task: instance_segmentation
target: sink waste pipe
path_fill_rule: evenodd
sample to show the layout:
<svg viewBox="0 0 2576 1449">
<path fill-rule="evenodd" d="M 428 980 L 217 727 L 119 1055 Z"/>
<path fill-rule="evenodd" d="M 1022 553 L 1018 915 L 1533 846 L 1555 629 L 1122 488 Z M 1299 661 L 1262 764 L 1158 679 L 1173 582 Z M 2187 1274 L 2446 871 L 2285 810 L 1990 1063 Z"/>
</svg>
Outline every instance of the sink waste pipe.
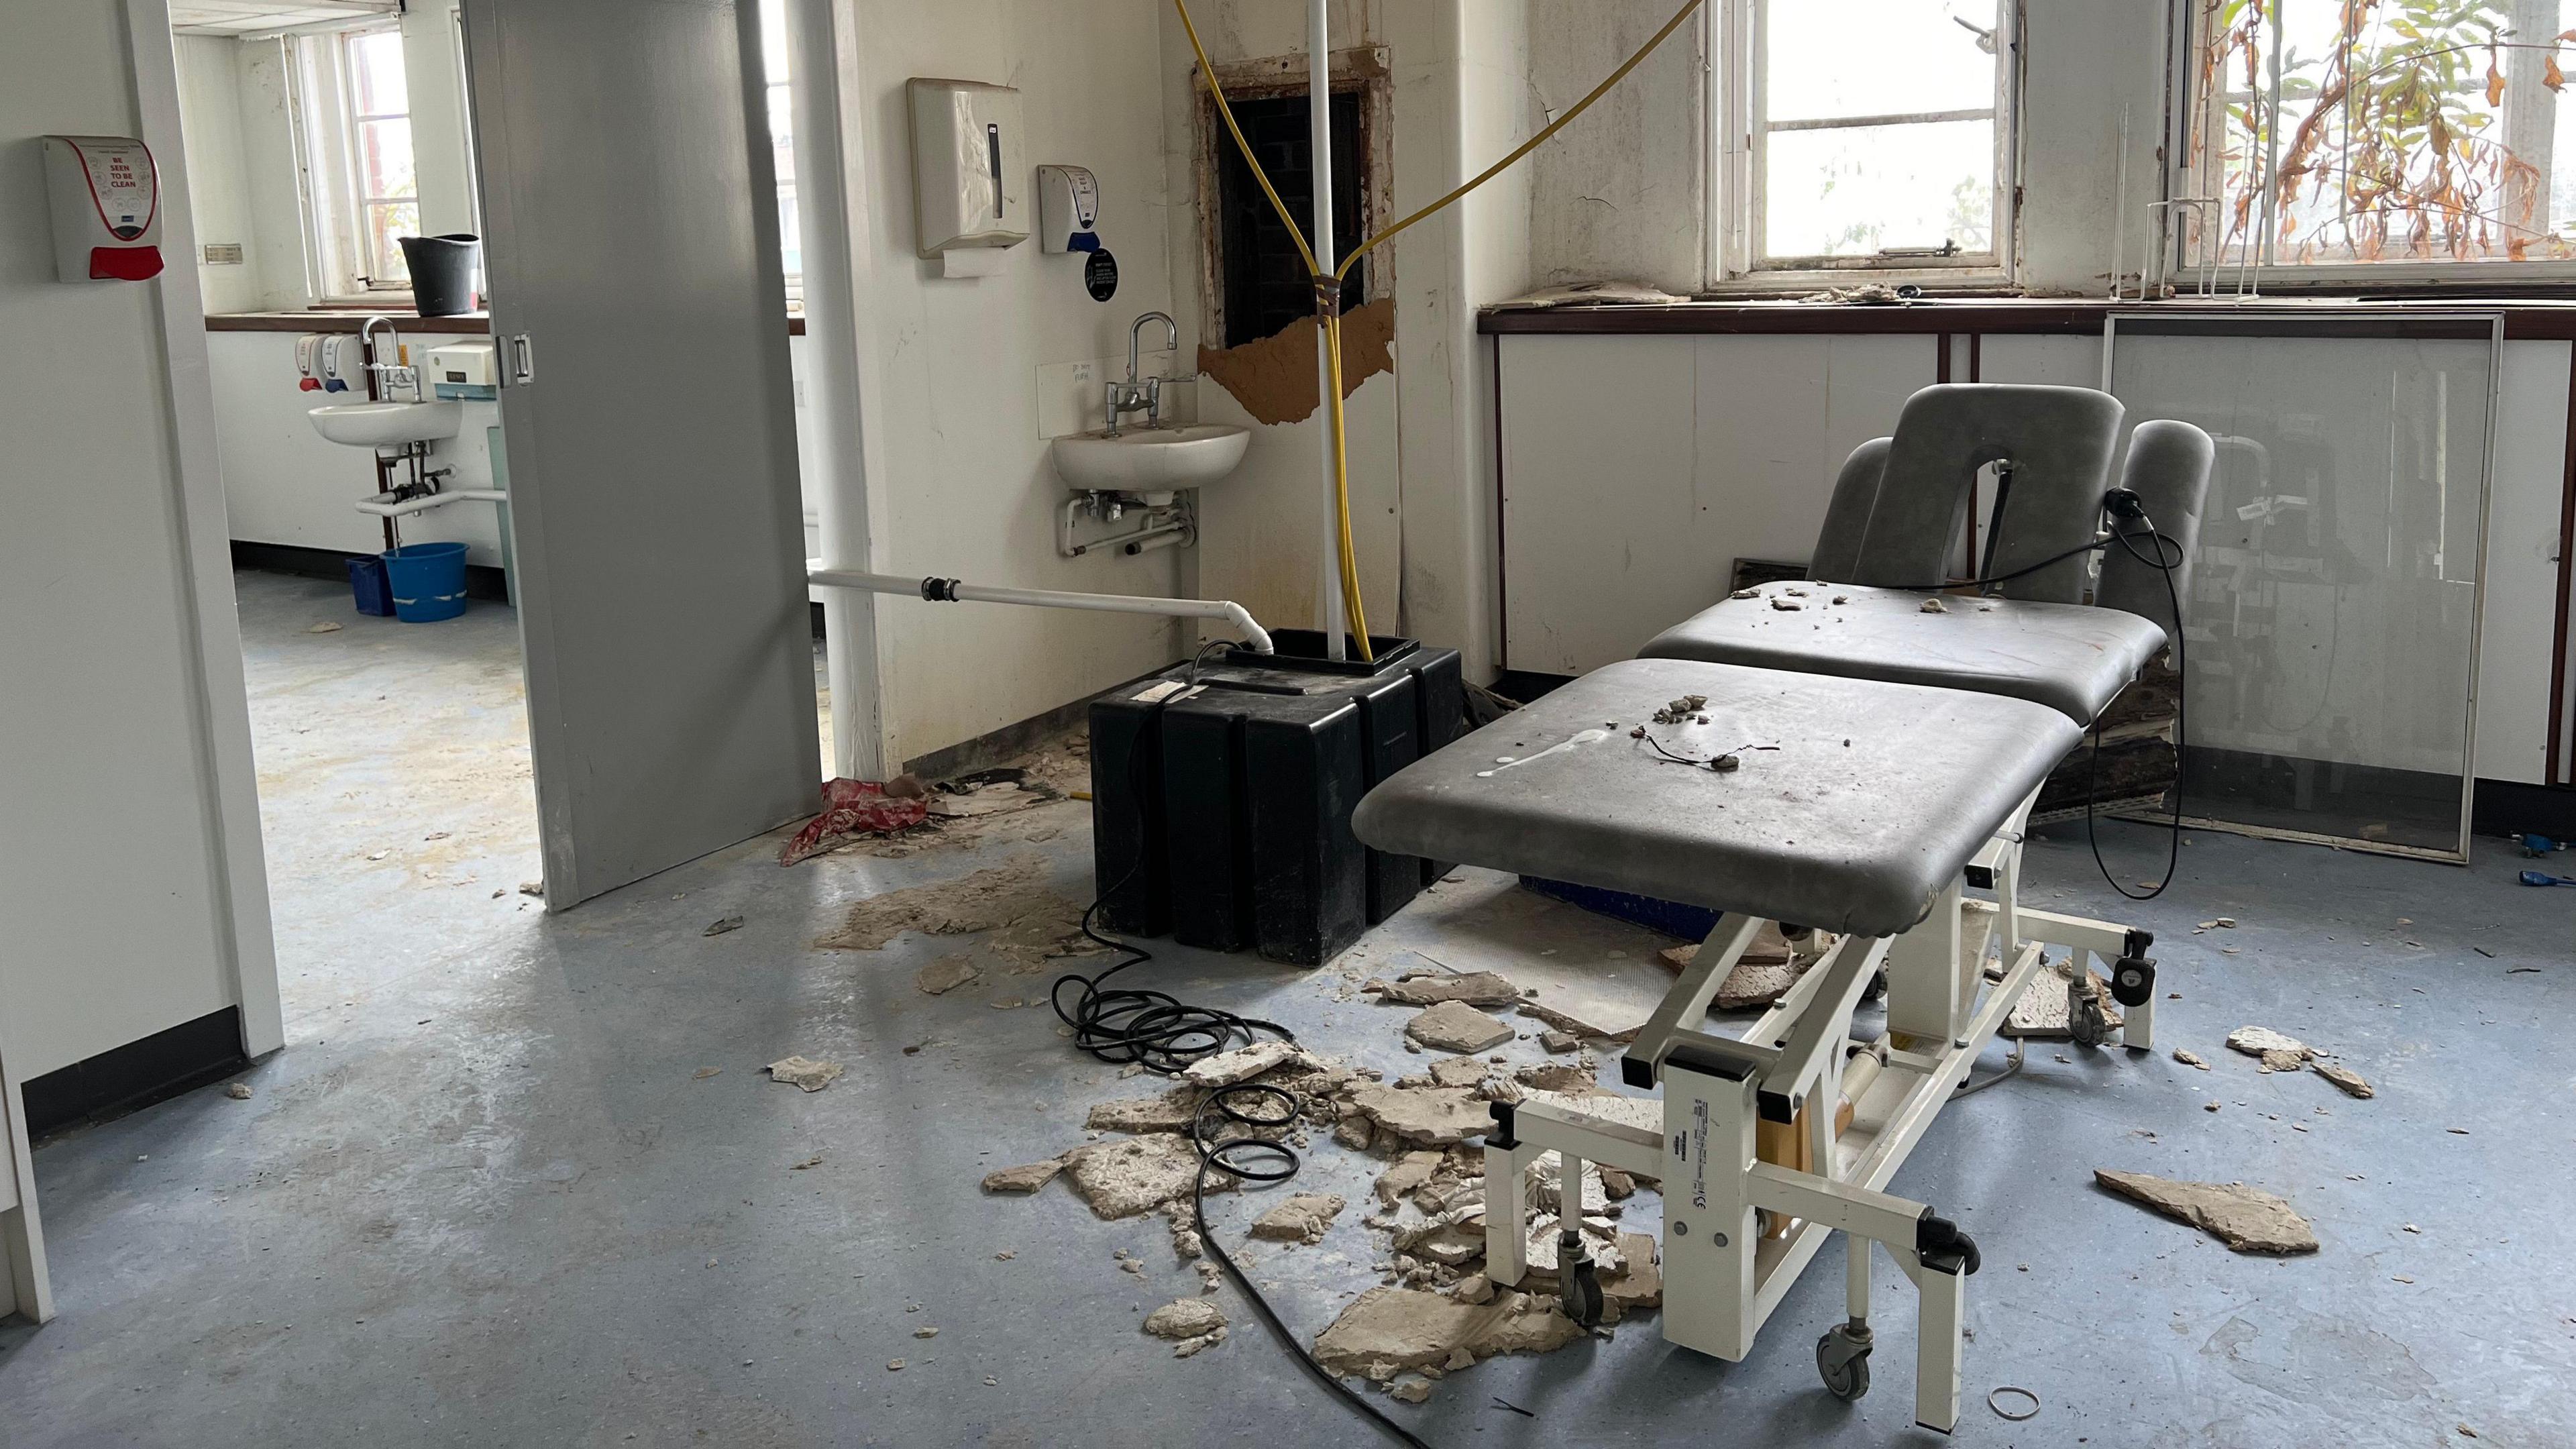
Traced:
<svg viewBox="0 0 2576 1449">
<path fill-rule="evenodd" d="M 1271 637 L 1243 606 L 1232 601 L 1166 598 L 1027 589 L 977 585 L 947 578 L 902 576 L 823 568 L 817 559 L 808 563 L 808 581 L 813 586 L 848 588 L 880 594 L 912 597 L 935 602 L 982 602 L 1171 617 L 1223 619 L 1243 635 L 1247 648 L 1262 655 L 1274 652 Z"/>
<path fill-rule="evenodd" d="M 1338 560 L 1340 609 L 1332 608 L 1328 590 L 1323 630 L 1329 658 L 1342 659 L 1344 632 L 1334 614 L 1347 614 L 1349 632 L 1365 663 L 1372 657 L 1351 532 L 1346 430 L 1341 378 L 1340 297 L 1352 268 L 1371 250 L 1450 205 L 1510 167 L 1589 109 L 1700 9 L 1704 0 L 1688 0 L 1640 49 L 1564 113 L 1475 177 L 1355 246 L 1336 262 L 1332 255 L 1327 0 L 1310 0 L 1309 50 L 1314 246 L 1276 191 L 1232 115 L 1184 1 L 1173 0 L 1217 112 L 1308 267 L 1322 339 L 1321 389 L 1329 416 L 1328 456 L 1334 538 L 1329 545 Z"/>
</svg>

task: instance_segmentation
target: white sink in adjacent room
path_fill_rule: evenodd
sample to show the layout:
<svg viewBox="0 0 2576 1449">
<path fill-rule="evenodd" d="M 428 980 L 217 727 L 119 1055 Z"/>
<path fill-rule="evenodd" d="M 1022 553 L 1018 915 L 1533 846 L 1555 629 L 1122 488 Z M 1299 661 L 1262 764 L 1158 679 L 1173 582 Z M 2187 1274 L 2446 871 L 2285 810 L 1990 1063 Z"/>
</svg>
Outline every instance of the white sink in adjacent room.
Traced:
<svg viewBox="0 0 2576 1449">
<path fill-rule="evenodd" d="M 1069 488 L 1083 492 L 1112 492 L 1155 495 L 1204 486 L 1229 474 L 1241 463 L 1249 444 L 1249 430 L 1219 423 L 1177 426 L 1128 428 L 1113 436 L 1098 432 L 1057 437 L 1051 446 L 1055 466 Z"/>
<path fill-rule="evenodd" d="M 462 404 L 452 401 L 374 401 L 323 406 L 311 409 L 308 415 L 317 431 L 329 441 L 357 447 L 391 447 L 457 436 L 461 425 Z"/>
</svg>

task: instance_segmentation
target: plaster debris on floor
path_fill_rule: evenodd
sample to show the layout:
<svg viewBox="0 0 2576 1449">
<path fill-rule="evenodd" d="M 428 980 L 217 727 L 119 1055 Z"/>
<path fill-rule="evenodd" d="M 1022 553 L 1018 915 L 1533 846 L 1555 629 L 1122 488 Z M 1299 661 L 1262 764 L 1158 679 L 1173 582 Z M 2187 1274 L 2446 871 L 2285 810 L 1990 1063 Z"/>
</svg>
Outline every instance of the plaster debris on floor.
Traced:
<svg viewBox="0 0 2576 1449">
<path fill-rule="evenodd" d="M 1451 1052 L 1479 1052 L 1512 1039 L 1516 1034 L 1511 1026 L 1457 1000 L 1444 1000 L 1421 1011 L 1404 1026 L 1406 1035 L 1426 1048 Z"/>
<path fill-rule="evenodd" d="M 2271 1193 L 2241 1184 L 2173 1180 L 2143 1173 L 2097 1168 L 2094 1174 L 2097 1183 L 2115 1193 L 2207 1231 L 2237 1252 L 2286 1256 L 2318 1252 L 2320 1246 L 2310 1222 L 2286 1200 Z"/>
<path fill-rule="evenodd" d="M 773 1080 L 795 1086 L 808 1093 L 821 1091 L 843 1075 L 847 1069 L 841 1062 L 810 1059 L 801 1055 L 791 1055 L 769 1065 L 766 1069 Z"/>
<path fill-rule="evenodd" d="M 1015 973 L 1036 973 L 1063 956 L 1089 954 L 1093 949 L 1078 931 L 1083 907 L 1043 882 L 1044 868 L 1039 856 L 1022 853 L 1002 864 L 958 879 L 928 883 L 873 896 L 851 907 L 838 929 L 815 942 L 818 949 L 860 952 L 878 951 L 908 932 L 937 936 L 978 935 L 980 949 L 1004 958 Z"/>
</svg>

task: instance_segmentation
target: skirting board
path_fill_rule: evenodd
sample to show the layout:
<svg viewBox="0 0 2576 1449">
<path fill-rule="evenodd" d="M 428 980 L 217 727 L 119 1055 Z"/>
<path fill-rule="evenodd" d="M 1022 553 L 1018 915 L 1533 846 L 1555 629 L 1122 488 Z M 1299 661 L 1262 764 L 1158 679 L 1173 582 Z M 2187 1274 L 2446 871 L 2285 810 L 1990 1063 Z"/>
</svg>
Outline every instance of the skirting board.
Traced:
<svg viewBox="0 0 2576 1449">
<path fill-rule="evenodd" d="M 229 1006 L 26 1081 L 22 1095 L 30 1137 L 39 1138 L 67 1127 L 103 1120 L 162 1101 L 228 1075 L 247 1065 L 239 1008 Z"/>
<path fill-rule="evenodd" d="M 231 540 L 232 565 L 237 568 L 343 582 L 347 580 L 346 561 L 351 555 L 345 551 L 237 540 Z M 472 600 L 505 603 L 509 602 L 505 570 L 494 566 L 469 564 L 466 569 L 467 596 Z"/>
</svg>

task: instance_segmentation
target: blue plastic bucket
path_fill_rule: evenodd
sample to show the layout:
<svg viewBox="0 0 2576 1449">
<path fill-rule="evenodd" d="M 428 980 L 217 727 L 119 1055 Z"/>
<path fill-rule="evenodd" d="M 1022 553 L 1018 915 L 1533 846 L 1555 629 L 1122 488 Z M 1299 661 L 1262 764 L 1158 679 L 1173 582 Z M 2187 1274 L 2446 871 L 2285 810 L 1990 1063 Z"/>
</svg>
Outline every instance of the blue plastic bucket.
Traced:
<svg viewBox="0 0 2576 1449">
<path fill-rule="evenodd" d="M 382 554 L 397 618 L 406 622 L 431 622 L 457 617 L 466 610 L 465 568 L 467 545 L 460 542 L 438 542 L 403 546 Z"/>
<path fill-rule="evenodd" d="M 345 560 L 352 588 L 355 607 L 360 614 L 375 616 L 391 616 L 395 613 L 383 559 L 376 555 L 350 557 Z"/>
</svg>

